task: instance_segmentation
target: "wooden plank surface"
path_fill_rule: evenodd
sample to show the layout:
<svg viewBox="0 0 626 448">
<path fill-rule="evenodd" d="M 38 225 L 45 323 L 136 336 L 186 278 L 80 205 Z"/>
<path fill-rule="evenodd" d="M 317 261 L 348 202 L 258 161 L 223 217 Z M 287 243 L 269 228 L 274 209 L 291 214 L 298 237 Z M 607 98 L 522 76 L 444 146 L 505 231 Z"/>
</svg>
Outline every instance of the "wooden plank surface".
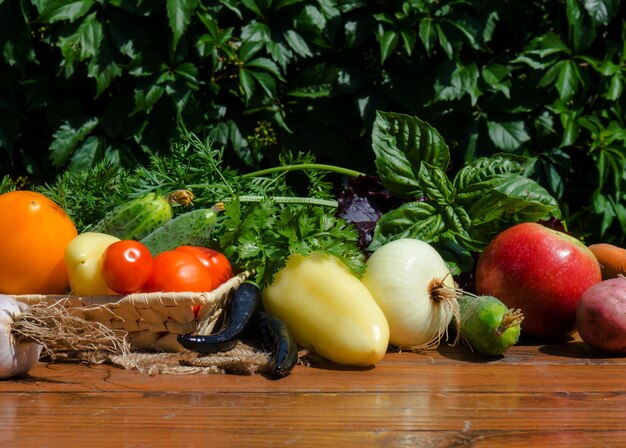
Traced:
<svg viewBox="0 0 626 448">
<path fill-rule="evenodd" d="M 525 343 L 513 348 L 502 358 L 487 360 L 460 347 L 443 347 L 427 354 L 390 353 L 374 368 L 349 368 L 331 365 L 297 366 L 289 377 L 275 381 L 262 375 L 170 375 L 150 376 L 106 365 L 40 364 L 26 376 L 0 382 L 0 442 L 2 447 L 69 447 L 218 446 L 413 446 L 437 447 L 476 446 L 537 447 L 542 446 L 601 447 L 626 446 L 626 358 L 599 355 L 576 338 L 564 344 Z"/>
</svg>

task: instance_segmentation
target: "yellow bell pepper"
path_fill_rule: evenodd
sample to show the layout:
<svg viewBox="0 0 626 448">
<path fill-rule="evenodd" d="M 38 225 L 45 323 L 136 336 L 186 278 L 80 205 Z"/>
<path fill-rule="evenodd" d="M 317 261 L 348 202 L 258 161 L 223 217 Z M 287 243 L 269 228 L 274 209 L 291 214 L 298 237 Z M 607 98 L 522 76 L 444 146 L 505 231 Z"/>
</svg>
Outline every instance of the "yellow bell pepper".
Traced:
<svg viewBox="0 0 626 448">
<path fill-rule="evenodd" d="M 383 313 L 366 287 L 349 270 L 342 262 L 333 256 L 322 254 L 313 254 L 308 256 L 294 255 L 288 259 L 285 267 L 276 274 L 273 283 L 264 289 L 262 299 L 265 310 L 283 320 L 289 329 L 298 345 L 313 349 L 318 354 L 336 363 L 347 365 L 371 365 L 381 360 L 386 352 L 389 341 L 389 326 Z"/>
</svg>

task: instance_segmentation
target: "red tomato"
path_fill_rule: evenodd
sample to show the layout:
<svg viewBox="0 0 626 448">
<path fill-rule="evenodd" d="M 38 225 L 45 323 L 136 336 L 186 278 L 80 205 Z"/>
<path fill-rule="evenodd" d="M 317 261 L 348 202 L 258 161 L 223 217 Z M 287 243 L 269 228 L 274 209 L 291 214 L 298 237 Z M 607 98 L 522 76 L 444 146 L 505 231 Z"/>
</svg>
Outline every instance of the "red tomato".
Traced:
<svg viewBox="0 0 626 448">
<path fill-rule="evenodd" d="M 115 292 L 121 294 L 130 294 L 141 290 L 151 276 L 153 267 L 153 258 L 148 248 L 140 242 L 133 240 L 122 240 L 110 244 L 104 252 L 102 258 L 101 274 L 107 285 L 110 288 Z"/>
<path fill-rule="evenodd" d="M 199 260 L 193 255 L 182 251 L 170 250 L 161 253 L 154 257 L 154 262 L 151 276 L 146 285 L 146 291 L 159 291 L 198 292 L 211 291 L 214 283 L 211 274 Z"/>
<path fill-rule="evenodd" d="M 199 246 L 179 246 L 173 250 L 189 253 L 197 257 L 203 265 L 207 267 L 211 273 L 214 281 L 214 287 L 216 287 L 228 280 L 233 276 L 231 264 L 225 255 L 218 251 L 210 248 Z"/>
</svg>

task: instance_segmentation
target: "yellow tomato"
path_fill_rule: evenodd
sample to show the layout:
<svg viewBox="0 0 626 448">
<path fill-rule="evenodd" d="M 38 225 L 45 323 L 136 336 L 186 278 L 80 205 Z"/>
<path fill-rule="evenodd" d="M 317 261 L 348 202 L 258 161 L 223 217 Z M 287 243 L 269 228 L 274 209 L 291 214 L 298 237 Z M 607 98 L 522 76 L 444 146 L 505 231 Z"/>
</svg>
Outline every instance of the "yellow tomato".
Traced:
<svg viewBox="0 0 626 448">
<path fill-rule="evenodd" d="M 67 213 L 57 204 L 42 194 L 30 191 L 20 190 L 0 195 L 0 293 L 9 294 L 25 294 L 29 293 L 60 294 L 66 292 L 68 284 L 68 275 L 64 262 L 64 254 L 66 246 L 77 234 L 77 229 Z"/>
<path fill-rule="evenodd" d="M 65 261 L 69 275 L 69 279 L 72 293 L 76 295 L 111 295 L 116 293 L 108 287 L 102 275 L 102 256 L 109 245 L 121 239 L 111 235 L 97 232 L 86 232 L 80 234 L 73 239 L 68 245 L 65 252 Z"/>
</svg>

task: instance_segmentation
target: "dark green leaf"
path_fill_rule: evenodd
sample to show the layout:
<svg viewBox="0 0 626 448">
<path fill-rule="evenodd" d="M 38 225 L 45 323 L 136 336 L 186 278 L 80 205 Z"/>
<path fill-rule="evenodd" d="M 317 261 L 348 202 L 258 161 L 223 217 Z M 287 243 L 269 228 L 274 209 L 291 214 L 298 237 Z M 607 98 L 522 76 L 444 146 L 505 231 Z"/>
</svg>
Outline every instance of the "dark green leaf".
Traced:
<svg viewBox="0 0 626 448">
<path fill-rule="evenodd" d="M 55 166 L 60 167 L 64 165 L 70 158 L 78 146 L 94 129 L 99 123 L 98 118 L 88 118 L 76 119 L 62 123 L 53 135 L 52 142 L 50 146 L 50 156 Z"/>
<path fill-rule="evenodd" d="M 580 128 L 578 120 L 580 113 L 577 111 L 564 111 L 559 115 L 563 129 L 562 139 L 560 145 L 566 147 L 570 146 L 575 143 L 578 138 L 580 132 Z"/>
<path fill-rule="evenodd" d="M 570 60 L 562 61 L 563 64 L 560 70 L 556 85 L 559 92 L 559 95 L 562 100 L 566 101 L 572 98 L 577 92 L 579 81 L 579 77 L 578 68 L 574 62 Z"/>
<path fill-rule="evenodd" d="M 66 37 L 59 38 L 59 46 L 67 64 L 72 65 L 75 60 L 82 61 L 91 57 L 95 57 L 98 53 L 103 36 L 102 25 L 98 20 L 96 13 L 92 13 L 82 21 L 76 32 Z"/>
<path fill-rule="evenodd" d="M 138 83 L 134 90 L 135 107 L 131 114 L 132 115 L 138 112 L 149 112 L 156 103 L 163 95 L 165 92 L 165 88 L 161 85 L 152 79 L 147 80 L 143 80 Z"/>
<path fill-rule="evenodd" d="M 404 29 L 400 33 L 406 54 L 410 56 L 413 52 L 417 39 L 417 35 L 415 31 L 411 29 Z"/>
<path fill-rule="evenodd" d="M 279 68 L 271 59 L 260 57 L 261 58 L 256 58 L 252 60 L 248 60 L 245 64 L 245 68 L 256 68 L 264 70 L 270 73 L 275 77 L 281 80 L 284 80 Z"/>
<path fill-rule="evenodd" d="M 392 54 L 396 47 L 399 41 L 398 33 L 394 31 L 385 31 L 379 38 L 380 49 L 381 57 L 381 64 Z"/>
<path fill-rule="evenodd" d="M 434 26 L 431 18 L 425 18 L 420 21 L 419 28 L 419 36 L 422 43 L 427 53 L 429 56 L 435 43 L 436 35 L 436 30 Z"/>
<path fill-rule="evenodd" d="M 71 159 L 69 169 L 75 171 L 85 170 L 93 166 L 97 162 L 100 157 L 100 153 L 104 145 L 102 139 L 94 136 L 89 136 L 75 151 Z"/>
<path fill-rule="evenodd" d="M 239 79 L 240 85 L 244 93 L 246 101 L 249 101 L 253 94 L 255 89 L 254 82 L 254 77 L 247 70 L 243 69 L 239 71 Z"/>
<path fill-rule="evenodd" d="M 440 25 L 436 24 L 436 31 L 440 46 L 441 46 L 449 59 L 454 60 L 454 49 L 452 44 L 448 38 L 445 32 Z"/>
<path fill-rule="evenodd" d="M 263 6 L 264 3 L 268 3 L 266 1 L 248 0 L 242 0 L 241 3 L 247 8 L 262 18 L 264 17 L 265 11 L 266 6 Z"/>
<path fill-rule="evenodd" d="M 38 22 L 45 22 L 52 23 L 66 20 L 72 22 L 85 15 L 91 8 L 95 4 L 95 0 L 32 0 L 39 12 L 37 19 Z"/>
<path fill-rule="evenodd" d="M 624 81 L 621 74 L 614 74 L 610 79 L 609 85 L 604 95 L 604 97 L 610 101 L 614 101 L 618 100 L 621 96 L 623 92 L 624 86 Z"/>
<path fill-rule="evenodd" d="M 535 55 L 541 58 L 561 53 L 569 54 L 571 52 L 559 35 L 553 32 L 549 32 L 534 39 L 531 43 L 529 49 L 525 53 Z"/>
<path fill-rule="evenodd" d="M 290 48 L 294 50 L 298 55 L 305 57 L 309 57 L 313 55 L 309 46 L 304 38 L 294 30 L 288 30 L 283 32 L 283 35 Z"/>
<path fill-rule="evenodd" d="M 392 193 L 404 197 L 420 195 L 421 191 L 417 177 L 422 162 L 426 162 L 442 170 L 447 169 L 449 162 L 449 149 L 443 138 L 432 126 L 416 117 L 395 113 L 377 112 L 372 132 L 372 146 L 374 151 L 377 170 L 384 184 Z"/>
<path fill-rule="evenodd" d="M 566 0 L 566 13 L 569 27 L 569 35 L 574 49 L 579 49 L 585 29 L 582 25 L 582 11 L 578 0 Z"/>
<path fill-rule="evenodd" d="M 248 73 L 255 79 L 257 83 L 263 90 L 269 98 L 274 98 L 276 94 L 276 83 L 274 78 L 266 72 L 262 71 L 254 70 L 247 70 Z"/>
<path fill-rule="evenodd" d="M 496 147 L 502 150 L 509 151 L 515 151 L 524 143 L 530 140 L 530 135 L 528 134 L 522 121 L 502 122 L 488 121 L 487 123 L 489 135 Z"/>
<path fill-rule="evenodd" d="M 246 62 L 250 60 L 254 56 L 263 48 L 263 43 L 258 41 L 249 41 L 242 44 L 239 50 L 239 58 L 242 62 Z"/>
<path fill-rule="evenodd" d="M 481 72 L 482 78 L 493 90 L 501 92 L 505 97 L 510 98 L 510 93 L 511 82 L 510 77 L 510 70 L 505 66 L 498 64 L 491 64 L 482 68 Z"/>
<path fill-rule="evenodd" d="M 583 0 L 583 5 L 593 20 L 598 24 L 607 25 L 615 15 L 618 9 L 619 0 Z"/>
<path fill-rule="evenodd" d="M 328 64 L 320 64 L 312 66 L 307 70 L 299 73 L 292 78 L 287 94 L 296 97 L 304 97 L 313 98 L 328 97 L 332 96 L 339 74 L 339 70 L 336 66 Z"/>
<path fill-rule="evenodd" d="M 433 101 L 448 101 L 460 99 L 466 94 L 470 95 L 472 105 L 476 104 L 481 92 L 478 86 L 479 73 L 476 64 L 473 63 L 468 65 L 455 64 L 453 70 L 449 72 L 453 65 L 444 63 L 441 67 L 443 71 L 439 73 L 435 86 L 436 95 Z"/>
<path fill-rule="evenodd" d="M 173 34 L 172 48 L 176 48 L 179 40 L 185 32 L 191 20 L 191 17 L 198 5 L 198 0 L 167 0 L 167 12 L 170 28 Z"/>
</svg>

